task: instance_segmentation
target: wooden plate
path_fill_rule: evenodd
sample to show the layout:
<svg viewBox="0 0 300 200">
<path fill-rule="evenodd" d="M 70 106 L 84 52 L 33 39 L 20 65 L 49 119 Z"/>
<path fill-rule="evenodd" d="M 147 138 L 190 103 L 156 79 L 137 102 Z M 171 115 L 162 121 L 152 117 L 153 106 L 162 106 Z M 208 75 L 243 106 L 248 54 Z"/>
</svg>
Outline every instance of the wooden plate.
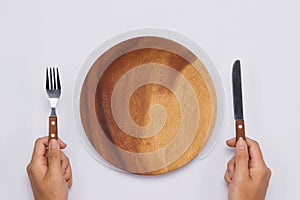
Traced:
<svg viewBox="0 0 300 200">
<path fill-rule="evenodd" d="M 215 123 L 217 111 L 217 101 L 215 88 L 211 77 L 202 61 L 186 47 L 176 42 L 162 37 L 152 36 L 143 36 L 129 39 L 116 44 L 99 56 L 91 66 L 83 82 L 80 95 L 80 117 L 85 134 L 96 152 L 111 165 L 123 171 L 143 175 L 155 175 L 173 171 L 187 164 L 199 154 L 209 138 Z"/>
</svg>

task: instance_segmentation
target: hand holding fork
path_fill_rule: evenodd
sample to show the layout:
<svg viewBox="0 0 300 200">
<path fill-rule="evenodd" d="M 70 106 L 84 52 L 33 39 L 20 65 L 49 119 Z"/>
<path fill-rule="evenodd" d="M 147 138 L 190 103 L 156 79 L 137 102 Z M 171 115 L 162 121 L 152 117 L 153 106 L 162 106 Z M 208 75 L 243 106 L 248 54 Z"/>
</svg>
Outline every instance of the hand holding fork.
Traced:
<svg viewBox="0 0 300 200">
<path fill-rule="evenodd" d="M 49 136 L 44 137 L 36 140 L 34 149 L 31 160 L 27 167 L 27 170 L 30 181 L 35 199 L 57 199 L 68 200 L 68 189 L 72 184 L 72 172 L 70 163 L 69 158 L 60 150 L 65 148 L 66 144 L 62 141 L 58 140 L 57 123 L 56 108 L 56 104 L 60 96 L 61 90 L 58 69 L 56 68 L 50 68 L 46 70 L 46 89 L 49 99 L 51 107 L 51 113 L 49 119 Z"/>
</svg>

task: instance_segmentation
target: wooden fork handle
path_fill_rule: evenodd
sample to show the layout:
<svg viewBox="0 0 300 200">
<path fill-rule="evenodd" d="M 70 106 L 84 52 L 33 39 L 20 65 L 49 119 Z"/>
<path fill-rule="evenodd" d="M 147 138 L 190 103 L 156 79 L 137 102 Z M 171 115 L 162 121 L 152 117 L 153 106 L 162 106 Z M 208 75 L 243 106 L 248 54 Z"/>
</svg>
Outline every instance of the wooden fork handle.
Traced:
<svg viewBox="0 0 300 200">
<path fill-rule="evenodd" d="M 238 140 L 241 136 L 245 141 L 245 129 L 244 120 L 236 120 L 236 140 Z"/>
<path fill-rule="evenodd" d="M 49 119 L 49 142 L 52 139 L 58 139 L 58 134 L 57 117 L 55 116 L 50 116 Z"/>
</svg>

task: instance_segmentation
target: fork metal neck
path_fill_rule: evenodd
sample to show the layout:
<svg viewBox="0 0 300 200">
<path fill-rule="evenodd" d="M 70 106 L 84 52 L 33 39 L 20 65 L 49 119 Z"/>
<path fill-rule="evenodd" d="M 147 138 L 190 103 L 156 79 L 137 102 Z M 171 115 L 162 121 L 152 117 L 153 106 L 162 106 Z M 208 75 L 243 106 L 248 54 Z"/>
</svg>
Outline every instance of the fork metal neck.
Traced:
<svg viewBox="0 0 300 200">
<path fill-rule="evenodd" d="M 50 116 L 56 116 L 56 109 L 55 108 L 51 108 L 51 112 Z"/>
<path fill-rule="evenodd" d="M 50 103 L 51 107 L 51 116 L 56 116 L 56 111 L 55 110 L 58 99 L 59 98 L 49 98 Z"/>
<path fill-rule="evenodd" d="M 49 98 L 50 103 L 51 107 L 52 108 L 56 108 L 56 103 L 57 105 L 58 98 Z"/>
</svg>

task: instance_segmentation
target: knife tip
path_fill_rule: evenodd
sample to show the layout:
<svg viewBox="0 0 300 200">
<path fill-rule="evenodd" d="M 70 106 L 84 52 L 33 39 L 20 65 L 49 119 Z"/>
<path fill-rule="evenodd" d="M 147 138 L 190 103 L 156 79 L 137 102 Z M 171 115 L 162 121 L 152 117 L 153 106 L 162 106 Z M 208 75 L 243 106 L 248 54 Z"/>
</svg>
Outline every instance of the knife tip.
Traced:
<svg viewBox="0 0 300 200">
<path fill-rule="evenodd" d="M 236 59 L 234 63 L 234 65 L 240 65 L 240 59 Z"/>
<path fill-rule="evenodd" d="M 240 60 L 241 59 L 237 59 L 234 61 L 233 68 L 233 72 L 236 71 L 240 71 L 240 65 L 241 67 Z"/>
</svg>

